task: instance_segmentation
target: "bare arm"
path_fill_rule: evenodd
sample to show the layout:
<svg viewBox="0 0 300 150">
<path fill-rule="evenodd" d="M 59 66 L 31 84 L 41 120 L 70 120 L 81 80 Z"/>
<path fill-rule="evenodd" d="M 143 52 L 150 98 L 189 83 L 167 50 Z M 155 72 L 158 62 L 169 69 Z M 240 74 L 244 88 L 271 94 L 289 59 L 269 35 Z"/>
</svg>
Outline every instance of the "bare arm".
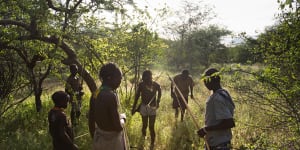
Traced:
<svg viewBox="0 0 300 150">
<path fill-rule="evenodd" d="M 193 92 L 194 82 L 192 78 L 191 77 L 191 82 L 190 86 L 191 96 L 192 100 L 194 97 Z"/>
<path fill-rule="evenodd" d="M 94 108 L 95 106 L 93 97 L 91 97 L 90 102 L 90 106 L 88 114 L 88 119 L 89 131 L 92 138 L 93 138 L 95 130 L 95 123 L 94 112 Z"/>
<path fill-rule="evenodd" d="M 112 120 L 112 126 L 115 131 L 119 132 L 123 130 L 120 120 L 120 116 L 118 110 L 117 97 L 114 95 L 112 95 L 108 97 L 107 102 L 109 102 L 108 105 L 109 109 L 108 109 L 110 113 L 108 114 L 111 114 Z"/>
<path fill-rule="evenodd" d="M 193 86 L 190 86 L 191 94 L 191 98 L 193 99 L 194 98 L 193 91 Z"/>
<path fill-rule="evenodd" d="M 70 85 L 71 80 L 70 82 L 70 77 L 68 77 L 67 81 L 66 79 L 65 88 L 65 93 L 66 91 L 69 95 L 73 94 L 72 91 L 73 91 L 72 88 L 71 83 Z"/>
<path fill-rule="evenodd" d="M 207 132 L 211 131 L 220 130 L 224 130 L 229 129 L 235 127 L 235 124 L 233 118 L 228 118 L 230 119 L 223 119 L 219 124 L 212 126 L 204 127 L 198 130 L 197 132 L 200 137 L 204 137 L 205 136 Z"/>
<path fill-rule="evenodd" d="M 161 99 L 161 97 L 162 93 L 160 85 L 158 85 L 158 89 L 157 93 L 158 91 L 157 102 L 158 107 Z"/>
<path fill-rule="evenodd" d="M 134 102 L 132 108 L 132 115 L 135 113 L 136 105 L 141 93 L 140 87 L 138 85 L 137 93 L 136 91 Z"/>
<path fill-rule="evenodd" d="M 235 127 L 235 124 L 233 118 L 228 118 L 230 119 L 223 119 L 219 124 L 212 126 L 205 127 L 205 128 L 207 131 L 222 130 L 229 129 Z"/>
<path fill-rule="evenodd" d="M 67 123 L 66 117 L 64 118 L 63 119 L 60 123 L 58 131 L 59 129 L 59 132 L 60 140 L 64 141 L 61 143 L 66 143 L 64 144 L 68 145 L 69 148 L 73 150 L 77 150 L 78 148 L 73 142 L 72 138 L 68 134 L 65 127 L 66 127 Z"/>
<path fill-rule="evenodd" d="M 171 97 L 173 98 L 177 97 L 176 96 L 174 92 L 174 84 L 175 83 L 171 82 L 171 88 L 170 89 L 171 93 Z"/>
</svg>

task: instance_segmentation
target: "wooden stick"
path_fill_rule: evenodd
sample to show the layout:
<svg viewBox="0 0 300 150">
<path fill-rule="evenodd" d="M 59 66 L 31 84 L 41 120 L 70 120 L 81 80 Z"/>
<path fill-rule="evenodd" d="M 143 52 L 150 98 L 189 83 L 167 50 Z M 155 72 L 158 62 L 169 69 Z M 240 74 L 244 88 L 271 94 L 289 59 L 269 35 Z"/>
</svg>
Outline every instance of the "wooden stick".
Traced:
<svg viewBox="0 0 300 150">
<path fill-rule="evenodd" d="M 83 134 L 78 136 L 73 139 L 77 139 L 84 136 L 88 135 L 90 133 L 85 133 Z"/>
<path fill-rule="evenodd" d="M 182 99 L 185 104 L 188 111 L 192 117 L 192 119 L 194 123 L 194 125 L 195 125 L 197 129 L 201 129 L 200 128 L 196 120 L 189 107 L 186 100 L 180 90 L 177 86 L 173 79 L 167 74 L 167 75 L 171 81 L 174 85 L 175 87 L 178 91 L 178 92 L 180 95 Z M 210 150 L 207 140 L 204 138 L 205 144 L 206 145 L 208 150 Z"/>
</svg>

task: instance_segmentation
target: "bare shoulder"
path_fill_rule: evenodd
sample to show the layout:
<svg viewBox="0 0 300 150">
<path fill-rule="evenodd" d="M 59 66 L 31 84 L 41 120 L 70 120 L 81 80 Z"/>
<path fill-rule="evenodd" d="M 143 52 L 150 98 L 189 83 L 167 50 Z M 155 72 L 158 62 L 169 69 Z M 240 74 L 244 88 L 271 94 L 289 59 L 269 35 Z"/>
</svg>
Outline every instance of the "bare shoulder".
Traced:
<svg viewBox="0 0 300 150">
<path fill-rule="evenodd" d="M 102 103 L 110 103 L 115 102 L 113 101 L 117 99 L 117 98 L 116 94 L 112 91 L 110 90 L 106 90 L 108 91 L 101 91 L 98 96 L 97 99 L 98 100 Z"/>
<path fill-rule="evenodd" d="M 181 74 L 177 74 L 179 75 L 175 75 L 173 78 L 173 79 L 177 79 L 181 77 Z"/>
<path fill-rule="evenodd" d="M 160 84 L 155 81 L 153 82 L 154 84 L 154 86 L 159 88 L 160 86 Z"/>
</svg>

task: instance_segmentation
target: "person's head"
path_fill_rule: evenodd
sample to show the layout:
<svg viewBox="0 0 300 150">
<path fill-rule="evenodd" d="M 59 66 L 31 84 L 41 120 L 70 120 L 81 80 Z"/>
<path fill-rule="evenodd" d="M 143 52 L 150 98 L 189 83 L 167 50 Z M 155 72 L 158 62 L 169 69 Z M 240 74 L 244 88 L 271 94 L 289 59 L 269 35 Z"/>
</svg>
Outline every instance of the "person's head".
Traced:
<svg viewBox="0 0 300 150">
<path fill-rule="evenodd" d="M 204 83 L 207 88 L 207 89 L 212 90 L 216 90 L 220 88 L 220 80 L 219 71 L 217 69 L 213 68 L 211 68 L 207 69 L 204 73 Z"/>
<path fill-rule="evenodd" d="M 67 108 L 68 102 L 70 99 L 70 97 L 66 92 L 62 91 L 58 91 L 56 92 L 52 95 L 52 99 L 55 105 L 55 107 L 63 108 Z"/>
<path fill-rule="evenodd" d="M 188 78 L 189 74 L 189 71 L 185 69 L 186 70 L 181 71 L 183 72 L 181 73 L 183 78 Z"/>
<path fill-rule="evenodd" d="M 108 63 L 102 66 L 99 73 L 99 77 L 102 82 L 102 84 L 108 86 L 113 89 L 115 89 L 119 87 L 122 79 L 122 73 L 118 66 L 114 63 L 110 62 L 112 63 Z"/>
<path fill-rule="evenodd" d="M 143 82 L 151 82 L 152 80 L 152 72 L 149 70 L 145 70 L 142 75 L 142 78 Z"/>
<path fill-rule="evenodd" d="M 78 71 L 78 68 L 76 64 L 71 64 L 70 67 L 70 71 L 72 75 L 76 75 Z"/>
</svg>

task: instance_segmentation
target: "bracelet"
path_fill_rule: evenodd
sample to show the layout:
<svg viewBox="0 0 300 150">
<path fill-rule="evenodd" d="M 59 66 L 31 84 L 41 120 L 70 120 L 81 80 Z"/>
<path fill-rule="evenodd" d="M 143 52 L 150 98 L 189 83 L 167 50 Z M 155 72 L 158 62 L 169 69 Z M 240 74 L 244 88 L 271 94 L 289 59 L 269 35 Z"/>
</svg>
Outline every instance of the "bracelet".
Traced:
<svg viewBox="0 0 300 150">
<path fill-rule="evenodd" d="M 207 132 L 206 127 L 204 127 L 203 130 L 206 134 Z"/>
</svg>

